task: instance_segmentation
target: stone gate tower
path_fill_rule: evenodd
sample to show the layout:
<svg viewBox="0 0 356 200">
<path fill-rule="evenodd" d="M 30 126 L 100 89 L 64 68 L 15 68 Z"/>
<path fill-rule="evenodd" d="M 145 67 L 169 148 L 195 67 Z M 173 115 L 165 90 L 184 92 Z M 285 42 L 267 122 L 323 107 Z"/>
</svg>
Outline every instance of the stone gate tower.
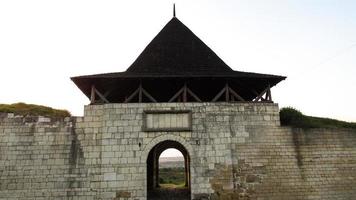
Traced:
<svg viewBox="0 0 356 200">
<path fill-rule="evenodd" d="M 249 194 L 250 190 L 255 189 L 263 179 L 262 163 L 247 163 L 246 158 L 255 149 L 240 151 L 250 140 L 279 126 L 279 108 L 272 100 L 271 88 L 286 78 L 281 76 L 235 71 L 226 64 L 190 30 L 174 16 L 148 45 L 128 69 L 124 72 L 101 74 L 75 77 L 71 78 L 77 86 L 92 102 L 86 107 L 84 117 L 76 121 L 76 128 L 85 161 L 84 167 L 88 173 L 86 182 L 95 196 L 101 199 L 124 199 L 141 200 L 150 199 L 158 185 L 158 158 L 166 148 L 176 148 L 184 155 L 186 171 L 186 182 L 188 193 L 188 199 L 206 199 L 210 198 L 227 199 L 237 199 Z M 254 173 L 243 173 L 247 168 Z"/>
</svg>

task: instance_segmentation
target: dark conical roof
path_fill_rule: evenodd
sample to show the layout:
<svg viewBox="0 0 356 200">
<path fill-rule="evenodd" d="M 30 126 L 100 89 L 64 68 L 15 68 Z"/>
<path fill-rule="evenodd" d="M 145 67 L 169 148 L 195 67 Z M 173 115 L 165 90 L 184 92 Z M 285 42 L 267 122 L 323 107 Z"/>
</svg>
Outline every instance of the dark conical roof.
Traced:
<svg viewBox="0 0 356 200">
<path fill-rule="evenodd" d="M 222 72 L 232 72 L 232 69 L 228 66 L 203 42 L 188 28 L 180 21 L 174 16 L 148 45 L 131 66 L 127 70 L 127 72 L 140 73 L 180 74 L 183 72 L 191 74 L 217 73 Z"/>
<path fill-rule="evenodd" d="M 90 99 L 93 86 L 101 92 L 107 92 L 107 99 L 111 102 L 124 102 L 127 96 L 131 94 L 133 90 L 142 84 L 159 102 L 164 102 L 168 101 L 170 95 L 185 84 L 194 89 L 199 94 L 203 101 L 208 101 L 228 82 L 230 87 L 239 90 L 239 94 L 247 101 L 254 99 L 257 95 L 268 87 L 272 87 L 287 77 L 281 76 L 238 71 L 234 71 L 217 56 L 214 52 L 180 21 L 174 16 L 147 46 L 134 62 L 126 71 L 73 77 L 71 78 L 84 94 Z"/>
</svg>

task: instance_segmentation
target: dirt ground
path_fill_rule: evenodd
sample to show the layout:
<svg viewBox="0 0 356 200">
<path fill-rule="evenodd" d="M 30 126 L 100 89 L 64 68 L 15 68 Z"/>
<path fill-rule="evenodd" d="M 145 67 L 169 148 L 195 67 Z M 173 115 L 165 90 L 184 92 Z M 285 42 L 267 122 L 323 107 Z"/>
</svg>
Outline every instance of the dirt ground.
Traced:
<svg viewBox="0 0 356 200">
<path fill-rule="evenodd" d="M 149 200 L 190 200 L 190 192 L 188 188 L 157 188 L 149 192 L 148 199 Z"/>
</svg>

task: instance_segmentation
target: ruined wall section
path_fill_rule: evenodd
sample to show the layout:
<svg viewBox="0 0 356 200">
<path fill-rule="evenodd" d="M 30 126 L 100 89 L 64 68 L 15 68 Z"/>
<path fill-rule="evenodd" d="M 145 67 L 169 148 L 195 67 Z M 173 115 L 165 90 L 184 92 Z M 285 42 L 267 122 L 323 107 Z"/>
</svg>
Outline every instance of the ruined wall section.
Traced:
<svg viewBox="0 0 356 200">
<path fill-rule="evenodd" d="M 268 128 L 272 128 L 279 127 L 280 124 L 278 104 L 264 103 L 253 104 L 249 103 L 235 103 L 237 104 L 222 103 L 212 104 L 201 107 L 196 113 L 196 118 L 192 118 L 197 127 L 193 132 L 200 141 L 200 144 L 196 150 L 197 158 L 195 161 L 195 166 L 197 181 L 193 191 L 195 191 L 192 196 L 193 199 L 204 199 L 208 198 L 215 199 L 226 199 L 237 198 L 238 192 L 236 194 L 236 167 L 238 163 L 238 157 L 236 149 L 237 145 L 246 143 L 249 136 L 247 127 L 252 126 L 256 126 Z M 204 128 L 198 128 L 202 126 Z"/>
<path fill-rule="evenodd" d="M 221 199 L 225 200 L 270 199 L 282 200 L 289 199 L 303 200 L 308 199 L 353 199 L 356 195 L 356 131 L 348 129 L 310 129 L 306 130 L 279 126 L 279 108 L 274 104 L 243 104 L 229 105 L 220 104 L 201 107 L 201 117 L 192 118 L 204 129 L 197 129 L 191 133 L 201 137 L 200 141 L 201 145 L 196 150 L 196 158 L 194 165 L 197 179 L 192 199 Z"/>
<path fill-rule="evenodd" d="M 238 161 L 235 170 L 235 189 L 225 192 L 231 194 L 230 197 L 234 195 L 240 199 L 265 199 L 282 200 L 286 199 L 297 200 L 308 200 L 354 199 L 356 195 L 356 130 L 326 129 L 313 129 L 305 130 L 279 127 L 275 128 L 271 128 L 251 126 L 246 128 L 249 133 L 245 143 L 238 144 L 234 144 Z"/>
<path fill-rule="evenodd" d="M 85 171 L 83 167 L 83 153 L 80 148 L 80 144 L 74 131 L 76 118 L 54 119 L 43 117 L 15 116 L 14 114 L 0 113 L 0 199 L 55 199 L 67 199 L 74 196 L 88 197 L 89 194 L 85 191 Z"/>
</svg>

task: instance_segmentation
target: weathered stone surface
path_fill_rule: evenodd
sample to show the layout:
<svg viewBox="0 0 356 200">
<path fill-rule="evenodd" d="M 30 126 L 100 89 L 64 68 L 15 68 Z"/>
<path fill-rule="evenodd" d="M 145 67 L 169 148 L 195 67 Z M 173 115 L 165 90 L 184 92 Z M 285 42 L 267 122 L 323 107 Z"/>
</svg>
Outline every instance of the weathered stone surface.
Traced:
<svg viewBox="0 0 356 200">
<path fill-rule="evenodd" d="M 254 175 L 247 175 L 246 178 L 246 183 L 258 183 L 260 180 L 258 176 Z"/>
<path fill-rule="evenodd" d="M 120 199 L 121 198 L 130 198 L 131 197 L 131 193 L 127 191 L 117 191 L 116 194 L 116 198 Z"/>
<path fill-rule="evenodd" d="M 251 103 L 142 103 L 93 105 L 85 106 L 85 117 L 56 120 L 38 117 L 32 118 L 0 113 L 0 199 L 116 199 L 145 200 L 147 195 L 147 171 L 146 162 L 150 150 L 160 142 L 169 140 L 177 142 L 187 150 L 190 159 L 191 199 L 256 199 L 261 200 L 268 199 L 284 200 L 303 199 L 353 199 L 356 195 L 356 132 L 351 130 L 314 129 L 302 130 L 280 127 L 278 108 L 277 104 Z M 165 110 L 188 110 L 192 113 L 191 131 L 159 131 L 147 132 L 143 130 L 144 111 L 162 111 Z M 171 127 L 177 127 L 179 117 L 172 115 L 169 122 L 161 119 L 163 128 L 167 123 Z"/>
</svg>

